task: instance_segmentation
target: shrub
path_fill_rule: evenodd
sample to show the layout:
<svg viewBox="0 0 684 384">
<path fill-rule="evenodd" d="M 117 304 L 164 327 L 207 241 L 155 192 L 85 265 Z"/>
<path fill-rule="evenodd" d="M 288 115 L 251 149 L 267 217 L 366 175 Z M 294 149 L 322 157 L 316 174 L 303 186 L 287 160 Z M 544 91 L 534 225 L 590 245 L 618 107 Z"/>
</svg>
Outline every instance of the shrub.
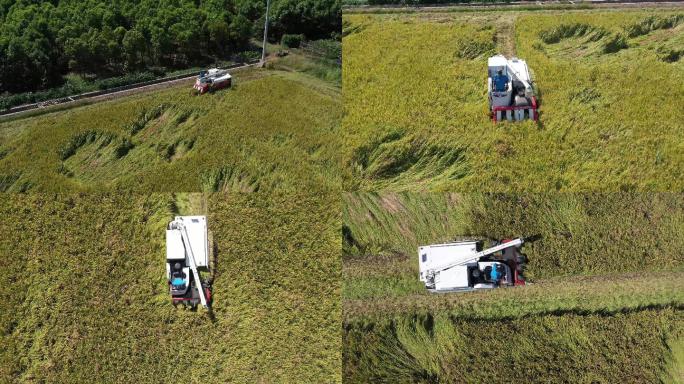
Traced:
<svg viewBox="0 0 684 384">
<path fill-rule="evenodd" d="M 289 48 L 299 48 L 303 40 L 304 36 L 300 34 L 284 34 L 281 39 L 281 44 L 286 47 Z"/>
<path fill-rule="evenodd" d="M 132 84 L 153 80 L 161 76 L 159 76 L 152 72 L 138 72 L 136 73 L 128 74 L 124 76 L 114 77 L 96 81 L 95 83 L 98 89 L 103 90 L 109 89 Z"/>
</svg>

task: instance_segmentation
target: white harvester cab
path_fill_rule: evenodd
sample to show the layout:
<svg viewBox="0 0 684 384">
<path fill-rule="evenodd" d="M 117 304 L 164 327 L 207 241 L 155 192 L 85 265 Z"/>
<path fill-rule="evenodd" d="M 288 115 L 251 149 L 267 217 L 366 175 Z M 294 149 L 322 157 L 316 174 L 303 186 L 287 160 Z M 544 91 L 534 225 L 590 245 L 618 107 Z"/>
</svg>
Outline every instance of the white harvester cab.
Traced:
<svg viewBox="0 0 684 384">
<path fill-rule="evenodd" d="M 166 267 L 168 282 L 173 305 L 182 304 L 195 309 L 200 302 L 205 308 L 209 308 L 211 301 L 211 288 L 209 283 L 202 281 L 200 271 L 210 271 L 207 222 L 205 216 L 177 216 L 168 224 L 166 232 Z"/>
<path fill-rule="evenodd" d="M 493 121 L 497 122 L 503 119 L 510 121 L 518 121 L 526 119 L 538 120 L 538 103 L 534 91 L 532 79 L 526 61 L 514 57 L 510 60 L 501 55 L 496 55 L 488 58 L 488 94 L 491 116 Z"/>
<path fill-rule="evenodd" d="M 422 246 L 418 248 L 419 268 L 419 278 L 429 291 L 464 291 L 494 288 L 505 286 L 526 285 L 522 274 L 524 259 L 519 250 L 524 241 L 521 237 L 513 240 L 503 240 L 490 248 L 483 250 L 483 242 L 473 240 Z"/>
</svg>

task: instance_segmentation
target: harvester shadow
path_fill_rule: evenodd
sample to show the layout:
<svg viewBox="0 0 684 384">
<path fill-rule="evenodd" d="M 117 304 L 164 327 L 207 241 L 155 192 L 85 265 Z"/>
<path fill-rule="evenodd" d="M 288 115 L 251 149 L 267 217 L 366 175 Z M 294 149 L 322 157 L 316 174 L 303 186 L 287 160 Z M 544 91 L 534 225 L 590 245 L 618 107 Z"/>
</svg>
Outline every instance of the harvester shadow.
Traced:
<svg viewBox="0 0 684 384">
<path fill-rule="evenodd" d="M 213 283 L 218 275 L 218 268 L 217 270 L 219 255 L 218 246 L 212 235 L 211 240 L 211 256 L 210 261 L 211 265 L 210 274 L 208 281 L 213 293 Z M 212 295 L 212 301 L 208 309 L 207 314 L 208 317 L 213 324 L 217 324 L 217 319 L 213 310 L 213 294 Z"/>
<path fill-rule="evenodd" d="M 535 234 L 524 238 L 524 241 L 530 243 L 532 243 L 543 239 L 543 235 L 541 234 Z"/>
<path fill-rule="evenodd" d="M 211 307 L 210 307 L 207 312 L 207 316 L 213 324 L 216 324 L 217 322 L 217 320 Z"/>
<path fill-rule="evenodd" d="M 525 274 L 525 270 L 527 269 L 527 265 L 531 262 L 530 261 L 527 255 L 527 254 L 521 251 L 520 254 L 522 258 L 521 260 L 522 262 L 522 268 L 521 273 L 523 277 Z M 539 241 L 543 239 L 543 235 L 538 233 L 530 236 L 524 237 L 524 239 L 523 239 L 525 243 L 533 243 L 537 241 Z"/>
<path fill-rule="evenodd" d="M 543 104 L 543 92 L 541 89 L 537 89 L 536 91 L 537 105 L 538 103 L 537 110 L 537 118 L 536 123 L 537 127 L 539 130 L 543 130 L 544 126 L 542 122 L 543 110 L 542 112 L 541 107 Z"/>
</svg>

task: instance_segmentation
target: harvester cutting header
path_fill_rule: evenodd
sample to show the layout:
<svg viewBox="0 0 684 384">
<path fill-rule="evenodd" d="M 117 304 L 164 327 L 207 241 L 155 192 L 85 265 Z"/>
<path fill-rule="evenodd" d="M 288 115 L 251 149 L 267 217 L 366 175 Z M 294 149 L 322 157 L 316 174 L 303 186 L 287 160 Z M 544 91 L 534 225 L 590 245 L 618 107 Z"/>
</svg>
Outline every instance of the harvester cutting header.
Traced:
<svg viewBox="0 0 684 384">
<path fill-rule="evenodd" d="M 488 58 L 488 92 L 491 117 L 494 122 L 500 121 L 504 118 L 509 121 L 518 121 L 526 119 L 538 121 L 538 105 L 529 70 L 525 61 L 514 57 L 508 61 L 502 54 Z"/>
<path fill-rule="evenodd" d="M 512 286 L 526 285 L 522 274 L 524 266 L 525 258 L 520 252 L 520 248 L 525 241 L 522 237 L 511 240 L 507 239 L 502 240 L 491 247 L 483 250 L 483 241 L 472 240 L 423 246 L 418 248 L 419 266 L 419 280 L 425 284 L 427 289 L 434 292 L 455 291 L 467 291 Z"/>
</svg>

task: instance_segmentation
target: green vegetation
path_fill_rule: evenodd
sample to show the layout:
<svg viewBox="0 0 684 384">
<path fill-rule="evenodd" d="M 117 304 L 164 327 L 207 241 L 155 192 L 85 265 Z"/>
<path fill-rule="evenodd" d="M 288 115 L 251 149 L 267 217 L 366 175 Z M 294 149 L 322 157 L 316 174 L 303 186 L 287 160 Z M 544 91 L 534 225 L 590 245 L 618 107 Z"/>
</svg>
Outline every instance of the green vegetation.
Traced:
<svg viewBox="0 0 684 384">
<path fill-rule="evenodd" d="M 296 49 L 292 49 L 288 50 L 288 54 L 276 60 L 268 61 L 267 68 L 280 69 L 305 73 L 333 84 L 338 87 L 342 86 L 341 49 L 341 42 L 334 40 L 327 39 L 303 43 Z"/>
<path fill-rule="evenodd" d="M 303 35 L 291 34 L 284 34 L 281 39 L 281 43 L 284 47 L 289 48 L 299 48 L 301 44 L 303 39 Z"/>
<path fill-rule="evenodd" d="M 105 382 L 157 383 L 178 381 L 197 382 L 269 382 L 340 383 L 340 241 L 335 229 L 339 227 L 339 201 L 336 195 L 305 193 L 288 195 L 255 193 L 245 194 L 212 194 L 201 200 L 167 194 L 140 195 L 120 192 L 108 194 L 5 194 L 0 201 L 0 211 L 4 218 L 0 227 L 0 268 L 8 278 L 0 286 L 0 382 L 100 383 Z M 195 312 L 171 306 L 164 269 L 165 252 L 164 227 L 175 214 L 203 214 L 192 207 L 205 207 L 217 262 L 214 283 L 213 317 L 201 309 Z"/>
<path fill-rule="evenodd" d="M 189 83 L 166 89 L 22 119 L 0 123 L 0 189 L 6 191 L 38 190 L 67 191 L 114 189 L 140 191 L 231 191 L 282 190 L 320 190 L 339 189 L 339 153 L 340 89 L 331 84 L 301 73 L 252 69 L 235 72 L 233 88 L 201 96 L 191 96 Z"/>
<path fill-rule="evenodd" d="M 681 255 L 684 205 L 682 194 L 649 194 L 627 193 L 601 194 L 528 194 L 346 193 L 343 200 L 343 261 L 344 377 L 351 382 L 482 382 L 486 376 L 496 383 L 510 377 L 529 382 L 564 382 L 620 382 L 628 371 L 639 382 L 652 382 L 657 378 L 674 376 L 680 366 L 675 341 L 684 330 L 681 311 L 684 307 L 684 259 Z M 541 239 L 527 244 L 521 249 L 528 259 L 526 271 L 529 286 L 458 294 L 430 294 L 418 280 L 417 246 L 463 238 L 494 239 L 539 235 Z M 615 334 L 622 327 L 627 327 L 626 334 Z M 623 345 L 631 345 L 629 351 L 620 352 Z M 652 323 L 653 329 L 639 327 Z"/>
<path fill-rule="evenodd" d="M 545 191 L 682 191 L 684 162 L 679 100 L 684 97 L 683 73 L 684 17 L 681 12 L 669 10 L 637 11 L 590 11 L 566 12 L 470 12 L 367 15 L 345 14 L 343 23 L 344 79 L 344 189 L 349 190 L 374 190 Z M 486 58 L 497 51 L 524 58 L 531 68 L 541 103 L 541 121 L 492 124 L 489 118 L 486 91 Z"/>
<path fill-rule="evenodd" d="M 0 1 L 0 93 L 15 93 L 38 90 L 60 86 L 68 73 L 75 73 L 92 79 L 128 75 L 140 70 L 154 70 L 202 65 L 224 59 L 241 60 L 245 55 L 254 57 L 258 48 L 249 42 L 254 37 L 261 36 L 264 20 L 266 2 L 261 0 L 217 0 L 203 1 L 181 0 L 156 0 L 107 2 L 102 0 L 72 1 L 38 1 Z M 340 0 L 317 0 L 305 1 L 275 0 L 271 6 L 270 23 L 271 38 L 277 42 L 283 34 L 302 34 L 311 39 L 336 37 L 340 28 Z"/>
</svg>

